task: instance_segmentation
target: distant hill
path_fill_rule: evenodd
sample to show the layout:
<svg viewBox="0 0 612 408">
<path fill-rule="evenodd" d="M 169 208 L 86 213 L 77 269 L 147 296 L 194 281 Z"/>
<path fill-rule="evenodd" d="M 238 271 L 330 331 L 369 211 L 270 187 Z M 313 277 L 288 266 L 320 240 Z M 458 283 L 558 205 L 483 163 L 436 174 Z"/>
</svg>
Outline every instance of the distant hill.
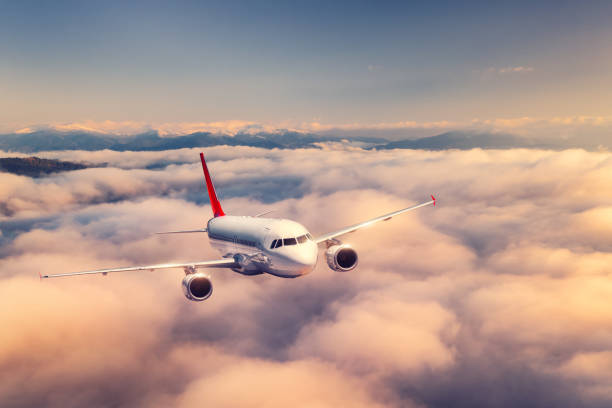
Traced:
<svg viewBox="0 0 612 408">
<path fill-rule="evenodd" d="M 587 150 L 612 150 L 612 137 L 592 136 L 586 136 L 554 139 L 546 138 L 537 139 L 517 136 L 509 134 L 458 132 L 449 132 L 438 135 L 411 140 L 403 140 L 383 143 L 372 146 L 371 149 L 412 149 L 435 150 L 457 149 L 466 150 L 475 148 L 490 149 L 503 149 L 520 148 L 541 149 L 560 150 L 574 148 L 581 148 Z"/>
<path fill-rule="evenodd" d="M 30 153 L 42 151 L 71 150 L 82 150 L 93 151 L 105 149 L 117 151 L 160 151 L 184 148 L 205 147 L 222 145 L 237 146 L 248 146 L 272 149 L 274 148 L 285 149 L 316 147 L 316 143 L 331 141 L 339 141 L 339 138 L 328 136 L 323 137 L 313 134 L 288 131 L 282 131 L 275 133 L 259 133 L 255 134 L 241 133 L 234 135 L 222 135 L 205 132 L 198 132 L 186 135 L 162 137 L 155 131 L 129 136 L 120 136 L 83 132 L 62 132 L 50 130 L 21 134 L 8 134 L 0 135 L 0 150 Z M 380 143 L 381 139 L 369 138 L 359 138 L 354 140 L 371 144 Z"/>
<path fill-rule="evenodd" d="M 271 149 L 317 148 L 320 143 L 340 141 L 371 149 L 418 149 L 433 150 L 482 148 L 487 149 L 534 148 L 560 150 L 571 148 L 582 148 L 588 150 L 612 150 L 612 135 L 583 135 L 577 137 L 553 139 L 549 138 L 530 138 L 507 134 L 460 131 L 454 131 L 427 137 L 394 141 L 373 137 L 353 137 L 348 140 L 332 135 L 321 135 L 291 131 L 263 132 L 253 134 L 249 133 L 239 133 L 235 135 L 217 134 L 206 132 L 197 132 L 192 134 L 162 137 L 155 131 L 128 136 L 122 136 L 78 131 L 64 132 L 52 130 L 45 130 L 26 133 L 0 134 L 0 150 L 28 153 L 62 150 L 82 150 L 93 151 L 105 149 L 116 151 L 156 151 L 225 145 L 232 146 L 247 146 Z"/>
<path fill-rule="evenodd" d="M 467 149 L 480 148 L 489 149 L 493 148 L 498 149 L 522 147 L 534 147 L 534 145 L 527 140 L 511 135 L 472 134 L 463 132 L 449 132 L 439 135 L 412 140 L 403 140 L 386 143 L 374 146 L 377 149 L 417 149 L 434 150 L 457 149 Z"/>
<path fill-rule="evenodd" d="M 84 164 L 64 161 L 44 159 L 36 157 L 30 157 L 26 158 L 0 158 L 0 171 L 19 175 L 23 175 L 31 177 L 39 177 L 53 173 L 67 171 L 77 170 L 87 168 L 88 166 Z"/>
</svg>

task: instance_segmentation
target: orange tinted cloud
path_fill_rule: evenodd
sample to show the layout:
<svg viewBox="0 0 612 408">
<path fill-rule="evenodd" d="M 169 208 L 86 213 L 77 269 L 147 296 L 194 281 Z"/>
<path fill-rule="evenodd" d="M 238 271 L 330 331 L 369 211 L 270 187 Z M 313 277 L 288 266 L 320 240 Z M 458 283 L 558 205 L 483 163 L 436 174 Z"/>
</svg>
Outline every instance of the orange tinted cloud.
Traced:
<svg viewBox="0 0 612 408">
<path fill-rule="evenodd" d="M 109 167 L 68 173 L 36 181 L 4 175 L 0 203 L 13 211 L 3 216 L 0 268 L 0 320 L 8 328 L 0 334 L 0 406 L 197 406 L 205 400 L 214 405 L 284 406 L 288 404 L 362 406 L 528 406 L 536 400 L 547 406 L 603 406 L 610 402 L 608 356 L 612 341 L 609 307 L 612 289 L 608 282 L 610 257 L 608 221 L 610 154 L 574 150 L 559 152 L 530 150 L 425 152 L 396 150 L 379 152 L 333 146 L 323 150 L 305 149 L 286 151 L 219 147 L 206 150 L 224 208 L 231 213 L 255 213 L 275 208 L 274 216 L 294 218 L 304 223 L 314 235 L 437 195 L 438 205 L 345 237 L 360 253 L 359 269 L 346 274 L 332 273 L 322 261 L 313 273 L 297 280 L 242 276 L 226 271 L 213 271 L 214 295 L 204 303 L 189 303 L 179 290 L 183 271 L 136 272 L 106 277 L 86 277 L 38 282 L 37 274 L 102 267 L 217 257 L 204 236 L 153 237 L 150 232 L 202 226 L 210 215 L 194 148 L 171 152 L 56 152 L 62 157 L 109 163 Z M 163 160 L 172 163 L 160 171 L 142 169 Z"/>
</svg>

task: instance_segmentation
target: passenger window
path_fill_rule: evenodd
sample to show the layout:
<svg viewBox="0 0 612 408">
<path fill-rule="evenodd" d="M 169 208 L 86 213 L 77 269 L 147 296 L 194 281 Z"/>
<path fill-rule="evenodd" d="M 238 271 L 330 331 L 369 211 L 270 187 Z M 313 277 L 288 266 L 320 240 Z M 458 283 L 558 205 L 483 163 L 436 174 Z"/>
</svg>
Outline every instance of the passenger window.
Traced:
<svg viewBox="0 0 612 408">
<path fill-rule="evenodd" d="M 284 246 L 292 245 L 296 245 L 297 243 L 296 238 L 287 238 L 283 239 Z"/>
<path fill-rule="evenodd" d="M 306 235 L 303 235 L 297 238 L 298 243 L 302 244 L 303 243 L 307 241 L 307 239 Z"/>
<path fill-rule="evenodd" d="M 278 248 L 282 246 L 283 241 L 282 239 L 278 239 L 276 243 L 275 249 L 276 248 Z"/>
<path fill-rule="evenodd" d="M 276 238 L 275 240 L 273 240 L 270 246 L 270 250 L 271 249 L 275 248 L 277 242 Z"/>
</svg>

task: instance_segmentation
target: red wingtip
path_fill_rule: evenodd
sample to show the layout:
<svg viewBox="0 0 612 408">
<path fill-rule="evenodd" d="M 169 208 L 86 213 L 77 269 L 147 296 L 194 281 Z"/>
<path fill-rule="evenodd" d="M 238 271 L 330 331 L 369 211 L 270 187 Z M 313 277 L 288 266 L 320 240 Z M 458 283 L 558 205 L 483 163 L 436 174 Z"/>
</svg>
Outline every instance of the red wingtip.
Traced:
<svg viewBox="0 0 612 408">
<path fill-rule="evenodd" d="M 433 203 L 434 208 L 436 204 L 436 200 L 434 196 L 432 194 L 431 196 Z"/>
<path fill-rule="evenodd" d="M 225 214 L 222 209 L 221 205 L 217 197 L 212 180 L 209 173 L 205 160 L 203 153 L 200 153 L 201 160 L 204 174 L 207 188 L 209 195 L 211 206 L 213 211 L 214 217 L 224 216 Z"/>
</svg>

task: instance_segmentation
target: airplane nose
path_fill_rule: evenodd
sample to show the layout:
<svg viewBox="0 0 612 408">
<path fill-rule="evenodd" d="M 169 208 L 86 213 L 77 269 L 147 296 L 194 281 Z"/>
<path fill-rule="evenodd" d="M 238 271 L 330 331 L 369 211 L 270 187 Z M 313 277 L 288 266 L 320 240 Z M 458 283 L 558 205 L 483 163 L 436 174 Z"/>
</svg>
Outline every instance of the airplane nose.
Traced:
<svg viewBox="0 0 612 408">
<path fill-rule="evenodd" d="M 304 275 L 312 271 L 317 262 L 318 252 L 315 244 L 314 247 L 307 250 L 302 250 L 297 253 L 292 257 L 293 262 L 297 265 L 297 270 L 300 275 Z"/>
<path fill-rule="evenodd" d="M 297 268 L 296 269 L 296 275 L 299 276 L 305 275 L 310 273 L 314 268 L 314 264 L 309 264 L 311 263 L 307 264 L 299 264 Z"/>
</svg>

